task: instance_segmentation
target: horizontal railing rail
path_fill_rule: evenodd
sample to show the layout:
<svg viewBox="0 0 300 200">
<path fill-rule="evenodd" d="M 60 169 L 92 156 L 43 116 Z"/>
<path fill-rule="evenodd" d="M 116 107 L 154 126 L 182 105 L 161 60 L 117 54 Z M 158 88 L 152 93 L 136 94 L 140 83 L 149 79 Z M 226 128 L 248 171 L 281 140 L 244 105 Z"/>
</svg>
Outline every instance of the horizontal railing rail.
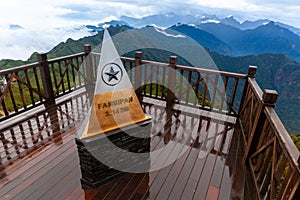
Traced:
<svg viewBox="0 0 300 200">
<path fill-rule="evenodd" d="M 299 151 L 292 140 L 279 118 L 274 109 L 277 97 L 277 92 L 273 90 L 266 90 L 262 91 L 259 87 L 254 78 L 256 67 L 250 67 L 249 70 L 250 71 L 248 81 L 245 87 L 244 98 L 239 113 L 239 119 L 240 130 L 238 129 L 242 134 L 246 148 L 245 149 L 244 161 L 248 167 L 252 176 L 252 180 L 257 193 L 255 199 L 292 199 L 299 186 L 300 180 L 300 171 L 299 167 L 300 155 Z"/>
</svg>

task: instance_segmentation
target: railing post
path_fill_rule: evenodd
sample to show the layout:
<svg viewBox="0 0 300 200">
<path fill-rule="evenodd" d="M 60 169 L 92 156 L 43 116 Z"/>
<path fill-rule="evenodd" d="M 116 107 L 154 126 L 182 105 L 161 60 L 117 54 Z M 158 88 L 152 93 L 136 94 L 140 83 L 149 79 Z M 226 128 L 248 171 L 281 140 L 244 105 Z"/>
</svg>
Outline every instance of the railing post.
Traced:
<svg viewBox="0 0 300 200">
<path fill-rule="evenodd" d="M 176 100 L 175 93 L 175 85 L 176 73 L 175 69 L 176 69 L 177 56 L 171 56 L 169 59 L 169 65 L 168 82 L 168 89 L 166 97 L 167 108 L 171 108 L 173 105 L 175 98 Z"/>
<path fill-rule="evenodd" d="M 248 77 L 255 78 L 255 77 L 257 70 L 257 66 L 251 66 L 251 64 L 248 68 L 248 75 L 247 73 Z"/>
<path fill-rule="evenodd" d="M 46 53 L 38 53 L 37 56 L 40 67 L 41 76 L 43 85 L 44 91 L 46 98 L 46 100 L 45 105 L 48 106 L 55 105 L 55 97 L 53 88 L 52 84 L 52 80 L 48 64 L 47 55 Z"/>
<path fill-rule="evenodd" d="M 245 159 L 247 159 L 248 155 L 255 151 L 256 148 L 258 144 L 260 137 L 264 137 L 265 136 L 261 133 L 264 131 L 262 131 L 266 118 L 264 111 L 264 109 L 266 106 L 270 106 L 274 107 L 278 96 L 278 93 L 274 90 L 265 89 L 263 92 L 262 99 L 263 100 L 262 104 L 258 109 L 255 120 L 253 124 L 253 128 L 250 134 L 250 136 L 248 140 L 248 145 L 245 154 Z"/>
<path fill-rule="evenodd" d="M 248 68 L 247 78 L 248 77 L 247 79 L 246 79 L 244 87 L 242 96 L 241 101 L 239 107 L 238 115 L 240 115 L 240 113 L 243 107 L 243 105 L 245 98 L 247 90 L 249 85 L 248 80 L 250 78 L 255 78 L 256 73 L 257 69 L 257 66 L 251 66 L 251 64 Z"/>
<path fill-rule="evenodd" d="M 87 44 L 85 45 L 84 46 L 85 60 L 86 72 L 86 76 L 85 78 L 87 82 L 85 83 L 89 86 L 93 85 L 94 81 L 95 81 L 95 77 L 93 71 L 92 58 L 90 54 L 91 52 L 91 45 Z"/>
<path fill-rule="evenodd" d="M 135 60 L 135 68 L 134 85 L 135 89 L 136 87 L 135 91 L 140 102 L 142 101 L 142 91 L 143 89 L 141 83 L 142 85 L 141 79 L 142 73 L 141 66 L 140 68 L 142 61 L 142 52 L 138 51 L 136 51 L 134 56 Z"/>
<path fill-rule="evenodd" d="M 270 106 L 274 107 L 278 96 L 278 94 L 276 90 L 272 90 L 266 89 L 265 91 L 264 89 L 263 96 L 263 102 L 265 106 Z"/>
</svg>

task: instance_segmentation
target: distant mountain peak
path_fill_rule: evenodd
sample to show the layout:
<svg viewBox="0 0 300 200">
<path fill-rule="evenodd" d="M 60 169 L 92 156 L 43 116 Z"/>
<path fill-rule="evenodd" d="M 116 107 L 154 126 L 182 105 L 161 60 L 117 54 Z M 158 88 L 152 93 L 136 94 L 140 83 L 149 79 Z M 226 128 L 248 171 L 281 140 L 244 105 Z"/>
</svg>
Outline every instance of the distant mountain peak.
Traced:
<svg viewBox="0 0 300 200">
<path fill-rule="evenodd" d="M 19 25 L 11 24 L 10 26 L 9 24 L 9 29 L 12 30 L 24 29 L 23 28 L 23 27 Z"/>
<path fill-rule="evenodd" d="M 133 28 L 131 27 L 130 27 L 128 23 L 124 21 L 120 20 L 110 20 L 112 21 L 101 23 L 100 22 L 97 26 L 89 25 L 85 26 L 93 32 L 97 32 L 106 29 L 104 28 L 117 27 L 127 27 L 129 29 Z"/>
</svg>

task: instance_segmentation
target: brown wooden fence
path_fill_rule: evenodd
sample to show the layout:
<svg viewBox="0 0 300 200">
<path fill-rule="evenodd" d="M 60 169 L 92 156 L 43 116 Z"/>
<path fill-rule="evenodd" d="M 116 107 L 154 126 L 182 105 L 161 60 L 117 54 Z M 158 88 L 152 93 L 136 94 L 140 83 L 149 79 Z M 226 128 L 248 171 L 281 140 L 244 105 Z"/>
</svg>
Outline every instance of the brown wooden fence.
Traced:
<svg viewBox="0 0 300 200">
<path fill-rule="evenodd" d="M 243 102 L 240 108 L 239 115 L 239 123 L 246 148 L 245 150 L 244 161 L 249 169 L 251 174 L 255 189 L 257 193 L 255 196 L 256 199 L 289 199 L 296 198 L 295 193 L 299 192 L 300 174 L 299 163 L 300 165 L 300 154 L 288 133 L 276 113 L 274 109 L 277 97 L 277 92 L 273 90 L 266 90 L 262 91 L 254 79 L 256 67 L 250 67 L 248 80 L 244 90 Z"/>
<path fill-rule="evenodd" d="M 56 59 L 47 60 L 47 54 L 37 54 L 39 62 L 14 68 L 0 71 L 0 77 L 5 77 L 7 84 L 0 91 L 0 121 L 2 121 L 17 115 L 22 112 L 27 111 L 43 104 L 46 106 L 55 105 L 55 99 L 66 94 L 83 87 L 87 85 L 90 78 L 87 78 L 91 63 L 87 63 L 87 56 L 89 53 L 90 46 L 87 46 L 84 53 L 77 54 Z"/>
<path fill-rule="evenodd" d="M 171 56 L 168 63 L 160 63 L 141 59 L 142 55 L 140 51 L 135 54 L 135 59 L 126 58 L 122 58 L 124 65 L 126 68 L 138 95 L 162 100 L 167 102 L 167 104 L 171 106 L 175 103 L 183 105 L 187 105 L 200 108 L 206 110 L 237 116 L 244 86 L 247 75 L 199 68 L 177 65 L 176 62 L 178 57 Z"/>
</svg>

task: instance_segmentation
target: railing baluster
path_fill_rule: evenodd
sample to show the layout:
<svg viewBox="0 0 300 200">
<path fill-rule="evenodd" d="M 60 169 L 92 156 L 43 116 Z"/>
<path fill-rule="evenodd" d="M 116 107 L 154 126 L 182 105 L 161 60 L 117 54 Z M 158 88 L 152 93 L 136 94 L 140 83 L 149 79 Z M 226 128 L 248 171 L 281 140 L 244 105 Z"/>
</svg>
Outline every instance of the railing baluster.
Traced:
<svg viewBox="0 0 300 200">
<path fill-rule="evenodd" d="M 158 66 L 154 67 L 156 68 L 155 71 L 155 97 L 158 98 L 159 96 L 159 67 Z"/>
<path fill-rule="evenodd" d="M 72 90 L 71 89 L 70 79 L 69 70 L 69 66 L 70 64 L 68 63 L 71 63 L 71 60 L 65 61 L 67 60 L 64 60 L 64 64 L 65 70 L 64 71 L 66 74 L 67 79 L 68 91 Z"/>
<path fill-rule="evenodd" d="M 27 68 L 25 71 L 25 73 L 26 81 L 29 86 L 32 87 L 30 79 Z M 29 92 L 32 105 L 35 105 L 35 102 L 32 90 L 30 89 L 28 89 Z"/>
<path fill-rule="evenodd" d="M 193 72 L 192 71 L 188 71 L 188 80 L 187 80 L 189 85 L 192 86 L 192 82 L 191 84 L 192 78 L 192 74 Z M 188 104 L 189 102 L 190 91 L 188 87 L 186 89 L 187 91 L 186 92 L 185 103 Z"/>
<path fill-rule="evenodd" d="M 208 74 L 206 74 L 204 78 L 204 89 L 202 99 L 202 108 L 204 108 L 206 103 L 206 98 L 208 87 Z"/>
<path fill-rule="evenodd" d="M 227 99 L 226 97 L 226 93 L 228 80 L 228 76 L 225 76 L 223 83 L 223 86 L 225 87 L 222 88 L 223 90 L 221 94 L 221 98 L 220 107 L 219 111 L 222 111 L 223 110 L 224 102 L 228 101 L 225 99 Z M 224 109 L 227 110 L 226 108 Z M 226 104 L 224 105 L 226 106 Z"/>
<path fill-rule="evenodd" d="M 55 67 L 55 63 L 51 63 L 51 67 L 53 76 L 54 84 L 56 92 L 56 94 L 58 94 L 59 88 L 58 89 L 57 77 Z"/>
<path fill-rule="evenodd" d="M 76 67 L 73 61 L 73 59 L 70 60 L 71 71 L 72 73 L 71 74 L 72 78 L 71 76 L 73 83 L 73 88 L 76 89 L 77 87 L 75 74 L 74 67 Z"/>
<path fill-rule="evenodd" d="M 81 79 L 80 66 L 79 62 L 79 58 L 83 58 L 81 57 L 78 58 L 77 56 L 76 61 L 76 67 L 78 68 L 77 73 L 79 87 L 82 86 Z"/>
<path fill-rule="evenodd" d="M 24 95 L 22 85 L 19 80 L 17 80 L 20 98 L 23 105 L 23 109 L 24 107 L 26 110 L 27 106 Z M 16 77 L 20 78 L 19 73 L 17 72 L 15 73 Z"/>
<path fill-rule="evenodd" d="M 182 94 L 183 89 L 183 85 L 184 75 L 184 71 L 182 70 L 180 70 L 180 75 L 179 88 L 178 86 L 179 90 L 179 94 L 178 97 L 179 97 L 178 101 L 180 101 L 177 103 L 181 103 L 183 99 L 182 97 L 183 93 Z"/>
<path fill-rule="evenodd" d="M 216 97 L 216 93 L 217 89 L 219 76 L 217 75 L 215 75 L 215 78 L 213 84 L 213 90 L 212 94 L 211 103 L 210 109 L 212 110 L 215 106 L 214 107 Z"/>
<path fill-rule="evenodd" d="M 58 65 L 60 77 L 60 83 L 62 88 L 62 92 L 65 93 L 64 77 L 64 76 L 62 72 L 62 68 L 61 63 L 59 60 Z M 60 90 L 58 87 L 57 95 L 58 95 L 60 91 L 58 90 Z"/>
<path fill-rule="evenodd" d="M 199 81 L 201 78 L 201 77 L 200 73 L 197 73 L 196 83 L 197 83 L 195 86 L 194 91 L 195 95 L 194 102 L 193 101 L 194 105 L 196 105 L 198 104 L 199 92 L 199 85 L 200 85 Z"/>
<path fill-rule="evenodd" d="M 160 89 L 162 94 L 162 98 L 165 99 L 166 99 L 166 90 L 165 92 L 166 87 L 165 89 L 166 83 L 166 69 L 164 66 L 162 69 L 162 81 L 160 85 Z"/>
<path fill-rule="evenodd" d="M 235 78 L 234 83 L 234 84 L 231 95 L 229 103 L 229 113 L 233 111 L 234 113 L 234 105 L 235 97 L 237 89 L 239 79 Z"/>
<path fill-rule="evenodd" d="M 153 95 L 153 83 L 154 85 L 153 81 L 154 83 L 153 78 L 153 67 L 154 69 L 153 65 L 150 65 L 150 83 L 149 90 L 150 88 L 149 94 L 151 98 Z"/>
<path fill-rule="evenodd" d="M 134 56 L 135 60 L 134 63 L 135 61 L 135 73 L 134 77 L 135 83 L 134 81 L 135 86 L 134 84 L 135 91 L 138 97 L 140 102 L 142 101 L 142 89 L 141 79 L 142 75 L 141 66 L 140 68 L 142 61 L 142 52 L 135 52 Z"/>
<path fill-rule="evenodd" d="M 41 89 L 39 80 L 38 76 L 37 69 L 35 66 L 33 69 L 35 81 L 37 88 L 38 91 L 41 92 Z M 39 99 L 41 103 L 43 101 L 42 96 L 39 95 Z"/>
<path fill-rule="evenodd" d="M 16 100 L 14 96 L 14 94 L 12 88 L 12 81 L 13 75 L 12 73 L 10 77 L 7 75 L 9 74 L 5 75 L 5 77 L 7 81 L 8 85 L 9 83 L 8 89 L 10 96 L 11 101 L 13 105 L 14 112 L 18 112 L 18 108 L 15 100 Z"/>
<path fill-rule="evenodd" d="M 148 85 L 148 72 L 149 68 L 148 70 L 148 65 L 144 65 L 143 67 L 144 71 L 144 77 L 143 90 L 142 88 L 143 95 L 145 95 L 146 97 L 147 92 L 148 91 L 146 91 L 149 86 Z"/>
<path fill-rule="evenodd" d="M 8 116 L 9 114 L 9 113 L 6 107 L 5 100 L 5 95 L 7 94 L 2 93 L 1 89 L 0 92 L 0 97 L 2 100 L 1 101 L 1 105 L 5 116 Z"/>
</svg>

